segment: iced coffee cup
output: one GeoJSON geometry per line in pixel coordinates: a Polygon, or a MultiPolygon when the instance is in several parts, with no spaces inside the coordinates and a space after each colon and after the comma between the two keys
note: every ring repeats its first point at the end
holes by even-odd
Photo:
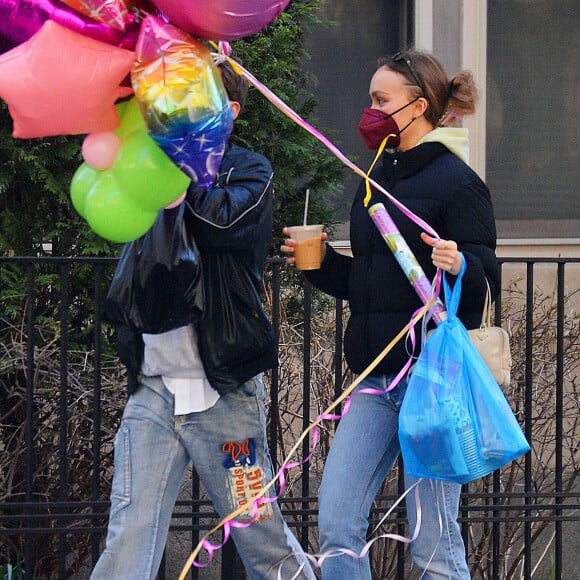
{"type": "Polygon", "coordinates": [[[321,265],[322,255],[322,244],[321,235],[323,231],[323,225],[304,225],[289,227],[290,237],[296,241],[297,243],[294,249],[295,264],[297,269],[302,270],[308,270],[319,269],[321,265]]]}

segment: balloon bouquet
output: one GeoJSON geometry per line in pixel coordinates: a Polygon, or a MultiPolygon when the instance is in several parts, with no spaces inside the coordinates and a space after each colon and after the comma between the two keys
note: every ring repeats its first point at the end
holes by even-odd
{"type": "Polygon", "coordinates": [[[0,0],[0,96],[8,105],[15,139],[86,134],[82,147],[83,162],[71,182],[72,205],[98,235],[115,242],[127,242],[142,236],[152,225],[159,210],[180,204],[190,182],[209,187],[216,176],[233,124],[227,95],[209,49],[203,41],[230,41],[259,32],[285,9],[290,0],[255,0],[242,8],[237,0],[0,0]]]}

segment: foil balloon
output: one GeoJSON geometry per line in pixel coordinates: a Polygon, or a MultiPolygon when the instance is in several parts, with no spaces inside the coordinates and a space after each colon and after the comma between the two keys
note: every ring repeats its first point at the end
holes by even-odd
{"type": "Polygon", "coordinates": [[[76,171],[70,186],[71,200],[78,213],[86,220],[93,231],[109,241],[123,243],[139,238],[151,227],[159,210],[180,200],[191,181],[183,172],[178,169],[149,136],[137,102],[135,98],[118,104],[120,123],[113,139],[110,134],[94,134],[87,147],[88,159],[92,164],[85,162],[76,171]],[[110,165],[103,158],[113,157],[112,165],[102,171],[96,167],[110,165]],[[116,139],[121,141],[120,149],[116,139]]]}
{"type": "Polygon", "coordinates": [[[62,2],[79,13],[89,17],[97,21],[107,24],[113,28],[120,30],[124,30],[128,24],[132,21],[132,17],[129,12],[127,4],[124,0],[62,0],[62,2]]]}
{"type": "Polygon", "coordinates": [[[179,28],[195,36],[212,40],[234,40],[254,34],[260,31],[277,18],[282,11],[286,8],[291,0],[255,0],[251,1],[233,0],[153,0],[159,9],[179,28]]]}
{"type": "Polygon", "coordinates": [[[0,97],[7,102],[13,122],[13,136],[19,138],[29,138],[98,132],[115,130],[119,123],[119,118],[114,105],[117,99],[131,93],[131,89],[119,85],[130,72],[135,53],[82,36],[48,20],[38,32],[28,41],[0,56],[0,97]]]}
{"type": "Polygon", "coordinates": [[[102,42],[130,50],[134,50],[140,25],[133,14],[125,14],[123,28],[118,28],[79,13],[73,9],[57,0],[0,0],[0,53],[5,52],[25,42],[38,32],[44,23],[50,20],[70,30],[102,42]]]}
{"type": "Polygon", "coordinates": [[[143,22],[136,50],[136,62],[131,71],[132,84],[150,135],[175,164],[199,186],[208,187],[213,184],[233,125],[233,116],[227,95],[219,72],[208,49],[185,33],[149,14],[143,22]]]}

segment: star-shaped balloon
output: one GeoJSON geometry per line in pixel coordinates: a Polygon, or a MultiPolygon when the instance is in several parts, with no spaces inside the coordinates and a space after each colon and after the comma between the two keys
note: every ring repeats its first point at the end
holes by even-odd
{"type": "Polygon", "coordinates": [[[31,39],[0,56],[0,97],[7,102],[14,125],[13,137],[28,138],[87,133],[114,130],[120,122],[114,105],[116,100],[131,93],[131,89],[119,85],[129,73],[134,60],[133,52],[92,39],[67,29],[52,21],[47,21],[31,39]]]}
{"type": "Polygon", "coordinates": [[[175,164],[199,186],[208,187],[213,184],[228,140],[233,126],[233,116],[226,91],[219,72],[208,48],[185,33],[149,14],[143,22],[136,50],[136,63],[131,72],[132,84],[150,135],[175,164]]]}

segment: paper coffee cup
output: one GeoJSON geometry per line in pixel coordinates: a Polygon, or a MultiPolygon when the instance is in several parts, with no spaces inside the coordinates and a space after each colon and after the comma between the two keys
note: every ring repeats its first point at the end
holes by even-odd
{"type": "Polygon", "coordinates": [[[320,269],[322,256],[322,244],[321,235],[323,231],[323,225],[289,226],[290,235],[297,243],[294,249],[295,264],[297,269],[302,270],[320,269]]]}

